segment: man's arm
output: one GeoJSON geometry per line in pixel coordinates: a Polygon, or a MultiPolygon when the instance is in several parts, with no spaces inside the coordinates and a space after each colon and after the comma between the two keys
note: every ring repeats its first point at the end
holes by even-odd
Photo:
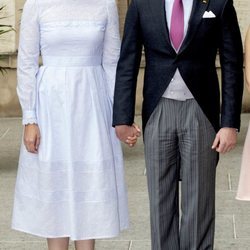
{"type": "Polygon", "coordinates": [[[120,58],[118,63],[117,70],[115,88],[114,98],[113,115],[113,126],[122,125],[127,125],[131,126],[134,120],[135,104],[136,95],[137,77],[139,69],[141,57],[142,45],[142,41],[140,29],[140,24],[139,15],[135,0],[133,0],[129,7],[126,18],[125,25],[124,34],[122,42],[120,58]]]}
{"type": "Polygon", "coordinates": [[[220,28],[219,32],[220,32],[219,46],[220,58],[222,73],[222,97],[221,120],[221,128],[217,134],[212,146],[213,149],[220,153],[224,153],[228,152],[235,147],[237,140],[237,134],[236,129],[240,130],[240,118],[242,101],[243,87],[243,53],[241,37],[237,18],[235,10],[233,6],[233,0],[228,0],[225,5],[221,17],[220,28]]]}
{"type": "Polygon", "coordinates": [[[221,121],[221,127],[229,127],[233,128],[240,129],[240,117],[242,101],[243,87],[243,53],[241,37],[237,18],[235,10],[233,6],[233,0],[228,0],[225,5],[224,10],[221,17],[221,28],[220,30],[221,34],[219,47],[221,67],[222,71],[222,98],[221,121]]]}

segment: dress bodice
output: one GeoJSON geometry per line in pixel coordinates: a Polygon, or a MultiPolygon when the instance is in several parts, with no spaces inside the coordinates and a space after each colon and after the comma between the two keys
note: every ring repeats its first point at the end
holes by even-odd
{"type": "Polygon", "coordinates": [[[40,31],[40,47],[42,56],[80,56],[102,56],[104,38],[106,26],[107,25],[109,12],[113,5],[107,4],[106,0],[99,1],[95,0],[87,1],[73,0],[69,1],[49,0],[38,0],[37,5],[38,9],[37,14],[37,19],[39,23],[40,31]]]}
{"type": "Polygon", "coordinates": [[[115,78],[115,72],[119,56],[120,46],[119,26],[117,8],[115,0],[27,0],[24,6],[21,23],[20,36],[20,41],[18,55],[18,94],[23,111],[23,124],[36,122],[36,108],[35,110],[36,98],[35,92],[39,66],[39,56],[41,53],[44,66],[73,67],[95,66],[100,65],[102,66],[109,90],[110,96],[112,100],[115,78]]]}

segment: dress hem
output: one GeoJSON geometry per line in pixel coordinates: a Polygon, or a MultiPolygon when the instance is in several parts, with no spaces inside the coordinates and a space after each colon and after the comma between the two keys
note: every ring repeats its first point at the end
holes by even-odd
{"type": "Polygon", "coordinates": [[[50,236],[46,235],[47,236],[37,233],[33,233],[28,230],[23,229],[13,226],[12,225],[12,229],[18,231],[29,234],[39,237],[44,238],[64,238],[66,237],[73,241],[86,240],[94,239],[94,240],[98,239],[113,238],[119,236],[119,234],[123,231],[128,229],[129,227],[130,226],[125,226],[122,228],[116,233],[108,235],[103,236],[101,235],[85,237],[77,238],[77,239],[68,235],[48,235],[50,236]]]}

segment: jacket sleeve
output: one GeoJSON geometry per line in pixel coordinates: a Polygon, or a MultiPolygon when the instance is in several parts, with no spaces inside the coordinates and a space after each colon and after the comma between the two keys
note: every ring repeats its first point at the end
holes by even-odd
{"type": "Polygon", "coordinates": [[[221,127],[240,128],[240,118],[242,101],[243,89],[243,53],[241,37],[237,18],[235,10],[233,4],[233,0],[228,0],[225,5],[221,17],[221,25],[220,30],[221,34],[219,43],[220,58],[222,73],[222,96],[221,119],[221,127]]]}
{"type": "Polygon", "coordinates": [[[17,75],[18,79],[17,88],[17,92],[22,109],[23,115],[23,124],[33,123],[37,123],[36,110],[36,76],[38,71],[39,65],[40,43],[40,35],[38,17],[38,12],[37,7],[36,0],[27,0],[24,6],[21,22],[20,32],[20,36],[18,54],[18,58],[17,75]]]}
{"type": "Polygon", "coordinates": [[[123,38],[120,57],[117,68],[117,69],[114,98],[113,115],[113,126],[120,125],[130,125],[134,122],[135,104],[136,95],[137,77],[140,65],[142,46],[142,41],[140,29],[140,24],[139,15],[135,0],[133,0],[129,7],[126,18],[123,38]]]}

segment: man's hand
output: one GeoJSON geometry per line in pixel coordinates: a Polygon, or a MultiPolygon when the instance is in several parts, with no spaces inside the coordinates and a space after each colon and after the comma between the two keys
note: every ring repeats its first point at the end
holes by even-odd
{"type": "Polygon", "coordinates": [[[40,131],[38,125],[34,124],[27,124],[29,125],[25,125],[24,134],[24,144],[28,152],[37,154],[40,142],[40,131]]]}
{"type": "Polygon", "coordinates": [[[213,143],[212,148],[213,149],[220,153],[226,153],[233,149],[235,147],[237,140],[237,132],[235,128],[221,128],[218,132],[213,143]]]}
{"type": "Polygon", "coordinates": [[[120,141],[121,141],[127,144],[131,147],[132,147],[136,144],[138,136],[139,138],[141,134],[141,131],[139,127],[139,126],[134,123],[132,126],[124,125],[119,125],[115,127],[116,134],[120,141]]]}

